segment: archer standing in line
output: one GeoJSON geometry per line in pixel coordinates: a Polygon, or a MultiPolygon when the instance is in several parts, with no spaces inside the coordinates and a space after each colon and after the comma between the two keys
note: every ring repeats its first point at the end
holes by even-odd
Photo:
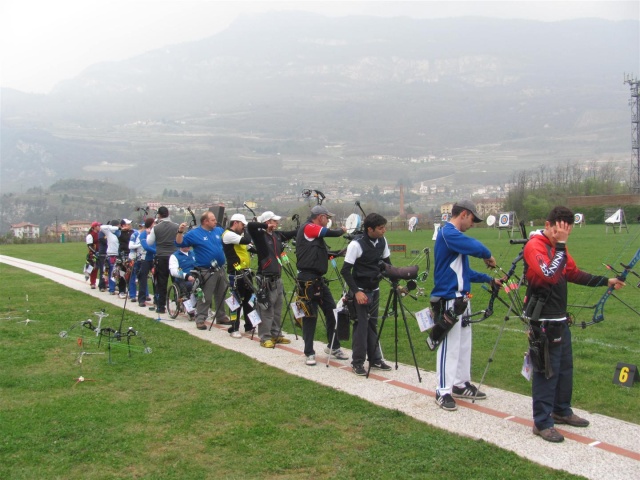
{"type": "Polygon", "coordinates": [[[365,217],[363,225],[364,234],[351,241],[348,245],[341,273],[351,292],[354,296],[357,316],[357,322],[354,328],[352,346],[352,370],[356,375],[365,376],[367,372],[364,367],[364,362],[368,357],[371,368],[388,371],[392,368],[384,362],[381,351],[378,345],[378,317],[380,292],[379,285],[381,276],[379,262],[383,261],[390,264],[390,251],[385,236],[387,220],[382,216],[376,213],[371,213],[365,217]]]}
{"type": "Polygon", "coordinates": [[[469,200],[463,200],[454,204],[451,214],[452,218],[438,232],[434,249],[434,287],[431,293],[431,304],[434,312],[435,320],[445,318],[449,319],[450,328],[438,348],[437,355],[436,377],[438,382],[436,390],[436,403],[444,410],[453,411],[458,409],[454,398],[466,398],[485,399],[486,395],[471,384],[471,366],[472,330],[470,325],[463,327],[460,317],[470,314],[470,305],[471,283],[483,283],[500,282],[489,275],[472,270],[469,265],[469,256],[483,259],[488,268],[496,267],[496,262],[489,249],[480,242],[463,234],[483,219],[477,213],[475,205],[469,200]]]}
{"type": "Polygon", "coordinates": [[[174,243],[178,229],[178,225],[172,221],[169,216],[169,212],[168,207],[162,206],[158,208],[157,215],[158,219],[156,224],[147,237],[147,244],[151,246],[155,245],[156,251],[155,261],[156,265],[157,284],[156,288],[157,304],[157,313],[160,314],[166,313],[166,296],[169,277],[169,261],[170,257],[176,249],[175,243],[174,243]]]}
{"type": "Polygon", "coordinates": [[[223,229],[217,225],[216,216],[208,210],[200,217],[200,226],[187,232],[188,224],[184,222],[179,225],[175,238],[175,244],[179,247],[193,246],[195,258],[195,269],[201,277],[200,287],[204,298],[197,298],[196,328],[200,330],[207,330],[205,322],[208,316],[208,310],[215,298],[217,324],[228,320],[224,308],[224,294],[227,288],[227,281],[225,275],[225,264],[226,260],[223,249],[222,238],[223,229]]]}
{"type": "Polygon", "coordinates": [[[317,320],[317,309],[321,308],[325,316],[328,342],[324,352],[340,360],[345,360],[349,357],[342,352],[338,339],[334,340],[335,323],[333,310],[337,307],[324,277],[328,270],[329,253],[324,237],[340,237],[346,232],[346,228],[332,229],[327,228],[329,218],[334,215],[323,206],[318,205],[311,208],[311,214],[307,221],[299,230],[296,237],[296,250],[298,274],[297,281],[298,300],[303,304],[306,310],[303,322],[304,353],[306,357],[306,365],[311,366],[316,365],[315,352],[313,345],[317,320]]]}
{"type": "MultiPolygon", "coordinates": [[[[144,252],[138,275],[138,305],[141,307],[146,307],[146,302],[149,297],[148,294],[148,277],[154,262],[156,250],[154,246],[147,243],[147,238],[154,224],[154,219],[150,217],[145,219],[144,226],[146,228],[139,233],[139,240],[144,252]]],[[[153,284],[154,302],[156,297],[155,286],[153,284]]]]}
{"type": "MultiPolygon", "coordinates": [[[[128,263],[130,250],[129,247],[129,241],[133,232],[132,227],[132,221],[126,218],[123,218],[120,223],[120,235],[118,239],[119,244],[118,251],[118,257],[121,262],[124,269],[128,269],[128,263]]],[[[128,283],[124,275],[119,278],[118,284],[119,294],[119,298],[127,298],[128,283]]],[[[133,272],[130,272],[131,276],[133,276],[133,272]]]]}
{"type": "Polygon", "coordinates": [[[120,235],[119,220],[113,220],[108,224],[100,226],[100,231],[104,233],[106,240],[107,246],[105,262],[107,262],[105,266],[108,272],[108,287],[110,295],[115,295],[115,290],[116,286],[112,275],[114,266],[115,266],[118,254],[118,250],[119,244],[118,239],[120,235]]]}
{"type": "Polygon", "coordinates": [[[547,216],[544,229],[532,233],[524,249],[524,259],[527,266],[526,277],[528,282],[526,312],[530,325],[530,344],[541,348],[530,348],[530,356],[533,366],[532,387],[533,433],[550,442],[558,443],[564,440],[563,435],[554,428],[554,424],[565,424],[577,427],[588,427],[589,421],[574,414],[571,407],[573,380],[573,364],[571,335],[567,314],[567,282],[594,287],[607,286],[612,289],[618,289],[625,285],[620,279],[595,276],[580,270],[568,252],[566,244],[573,227],[574,213],[564,206],[557,206],[547,216]]]}
{"type": "Polygon", "coordinates": [[[98,254],[98,246],[99,242],[98,235],[100,223],[95,220],[91,225],[85,240],[88,248],[87,262],[92,268],[90,275],[90,289],[96,289],[96,281],[99,268],[97,264],[98,254]]]}
{"type": "Polygon", "coordinates": [[[234,312],[236,316],[228,330],[231,337],[236,338],[242,338],[240,331],[240,313],[244,313],[244,332],[251,332],[254,328],[248,315],[254,310],[251,300],[253,293],[252,273],[250,268],[251,262],[249,247],[251,240],[245,229],[248,222],[243,214],[236,213],[229,219],[229,226],[222,234],[222,244],[227,263],[227,272],[230,286],[241,306],[234,312]]]}
{"type": "Polygon", "coordinates": [[[281,316],[284,297],[284,289],[281,277],[282,271],[281,259],[284,249],[283,242],[294,238],[298,230],[284,231],[277,231],[278,223],[282,218],[271,211],[267,211],[258,217],[257,221],[249,223],[247,228],[256,248],[258,256],[258,263],[257,280],[259,288],[266,296],[266,302],[258,301],[257,308],[261,321],[257,328],[261,340],[260,345],[266,348],[274,348],[276,344],[289,344],[290,340],[282,335],[282,320],[281,316]]]}

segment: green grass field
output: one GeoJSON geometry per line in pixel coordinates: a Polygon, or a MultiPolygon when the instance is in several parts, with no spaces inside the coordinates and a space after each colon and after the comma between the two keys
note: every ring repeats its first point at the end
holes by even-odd
{"type": "MultiPolygon", "coordinates": [[[[126,322],[144,335],[154,352],[146,356],[134,339],[132,357],[121,347],[112,349],[113,363],[109,364],[104,346],[97,348],[93,335],[87,330],[84,350],[103,355],[85,355],[78,364],[79,349],[75,334],[61,340],[57,333],[86,318],[106,304],[21,270],[0,264],[2,305],[0,309],[0,360],[4,368],[0,383],[0,423],[4,437],[0,449],[0,478],[431,478],[475,477],[484,478],[572,478],[567,474],[550,471],[481,441],[474,441],[434,429],[395,411],[373,406],[358,398],[292,376],[133,313],[126,313],[126,322]],[[74,383],[81,375],[92,382],[74,383]],[[20,323],[27,316],[38,323],[20,323]],[[460,462],[460,451],[468,461],[460,462]]],[[[575,370],[574,406],[640,424],[638,384],[629,389],[611,384],[617,362],[640,364],[639,317],[612,298],[605,305],[605,321],[584,330],[573,327],[575,370]]],[[[579,266],[593,273],[606,273],[602,262],[614,264],[630,260],[638,247],[637,232],[604,235],[604,226],[589,226],[574,230],[568,246],[579,266]]],[[[528,395],[531,386],[519,373],[527,341],[518,319],[508,321],[484,383],[528,395]]],[[[85,251],[84,244],[13,245],[0,247],[0,253],[81,272],[85,251]]],[[[474,327],[473,377],[479,381],[502,325],[506,307],[496,303],[496,314],[474,327]]],[[[485,242],[505,271],[521,247],[509,245],[506,233],[499,239],[497,230],[475,229],[469,233],[485,242]]],[[[391,231],[387,236],[390,243],[407,244],[408,255],[392,254],[394,264],[411,264],[411,251],[433,246],[432,232],[419,231],[415,233],[391,231]]],[[[435,353],[429,351],[413,317],[407,319],[420,368],[435,370],[435,353]]],[[[570,302],[594,305],[605,289],[570,288],[570,302]]],[[[382,343],[387,359],[393,359],[393,315],[386,322],[382,343]]],[[[636,284],[630,275],[627,287],[618,294],[633,307],[640,306],[636,284]]],[[[413,363],[404,328],[399,329],[399,362],[413,363]]],[[[427,306],[427,296],[415,300],[405,296],[403,303],[412,313],[427,306]]],[[[486,307],[488,293],[476,288],[473,299],[474,311],[486,307]]],[[[592,310],[576,308],[577,319],[589,321],[592,310]]],[[[431,278],[419,285],[428,293],[433,285],[431,278]]],[[[389,293],[383,285],[381,309],[389,293]]],[[[122,311],[108,307],[115,319],[122,311]]],[[[321,325],[315,338],[324,338],[321,325]]],[[[332,282],[337,297],[339,282],[332,282]]]]}
{"type": "MultiPolygon", "coordinates": [[[[167,325],[127,312],[124,325],[140,331],[154,351],[145,355],[134,338],[131,358],[125,348],[114,346],[110,364],[104,344],[99,348],[91,331],[78,328],[64,340],[57,334],[88,318],[97,319],[91,313],[106,306],[111,316],[104,324],[117,326],[122,311],[83,294],[19,269],[0,264],[2,305],[0,309],[0,361],[4,369],[0,381],[0,479],[104,479],[285,478],[289,479],[372,478],[485,478],[498,479],[577,478],[568,474],[546,469],[487,443],[453,435],[431,427],[401,413],[372,405],[361,399],[282,372],[236,352],[227,351],[167,325]],[[27,317],[37,321],[27,325],[21,321],[27,317]],[[79,334],[85,339],[82,347],[76,342],[79,334]],[[80,356],[81,351],[102,354],[80,356]],[[75,383],[82,375],[86,381],[75,383]]],[[[13,254],[79,270],[83,253],[75,244],[11,248],[13,254]]]]}

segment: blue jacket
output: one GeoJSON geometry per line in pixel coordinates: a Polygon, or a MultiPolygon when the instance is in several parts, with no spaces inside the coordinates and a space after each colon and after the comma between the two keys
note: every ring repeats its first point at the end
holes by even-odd
{"type": "Polygon", "coordinates": [[[142,231],[139,236],[139,241],[146,253],[144,257],[144,261],[151,261],[154,259],[156,251],[155,245],[148,245],[147,240],[147,235],[148,235],[146,230],[142,231]]]}
{"type": "Polygon", "coordinates": [[[192,246],[195,255],[197,267],[210,267],[214,259],[217,263],[220,268],[225,265],[225,257],[222,242],[222,234],[225,230],[220,227],[215,227],[212,231],[208,231],[200,226],[186,233],[183,237],[182,243],[174,243],[179,247],[192,246]]]}
{"type": "Polygon", "coordinates": [[[174,252],[170,258],[169,263],[170,271],[172,276],[184,279],[191,271],[195,265],[195,256],[192,249],[191,251],[185,253],[178,249],[176,252],[174,252]],[[173,258],[177,259],[177,265],[180,272],[174,272],[173,268],[174,262],[173,258]],[[174,274],[178,273],[178,275],[174,274]]]}
{"type": "Polygon", "coordinates": [[[470,293],[471,283],[488,283],[493,278],[487,274],[474,271],[470,268],[468,257],[470,255],[478,258],[487,259],[491,257],[491,252],[479,241],[467,236],[450,223],[446,223],[439,231],[436,240],[434,250],[434,288],[431,293],[431,297],[439,297],[449,300],[470,293]]]}

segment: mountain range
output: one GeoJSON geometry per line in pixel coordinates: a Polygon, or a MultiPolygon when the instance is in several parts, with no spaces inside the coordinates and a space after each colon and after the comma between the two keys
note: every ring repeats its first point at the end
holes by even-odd
{"type": "Polygon", "coordinates": [[[1,91],[0,188],[4,194],[36,186],[45,188],[63,178],[112,180],[151,197],[168,187],[197,193],[234,192],[240,197],[281,193],[292,185],[312,186],[335,184],[356,188],[376,183],[394,185],[401,177],[416,182],[446,182],[476,185],[505,183],[514,170],[545,164],[614,161],[627,169],[631,150],[629,92],[622,75],[640,73],[640,22],[589,19],[555,22],[477,18],[425,19],[362,17],[327,17],[295,11],[243,16],[224,31],[203,40],[168,46],[123,61],[95,64],[76,77],[58,84],[50,94],[40,96],[7,89],[1,91]]]}

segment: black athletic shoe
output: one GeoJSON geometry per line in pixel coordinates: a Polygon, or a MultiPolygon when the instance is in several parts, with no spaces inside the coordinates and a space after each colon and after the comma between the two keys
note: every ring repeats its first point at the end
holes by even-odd
{"type": "Polygon", "coordinates": [[[166,313],[166,309],[164,308],[157,308],[156,312],[159,314],[164,314],[166,313]]]}
{"type": "Polygon", "coordinates": [[[457,410],[457,406],[455,401],[450,394],[446,394],[442,395],[436,394],[435,402],[443,409],[449,411],[453,411],[457,410]]]}
{"type": "Polygon", "coordinates": [[[365,376],[367,375],[367,371],[364,369],[363,365],[353,365],[352,368],[353,373],[359,376],[365,376]]]}
{"type": "Polygon", "coordinates": [[[474,399],[481,400],[486,399],[486,394],[480,391],[473,385],[469,382],[465,382],[465,387],[458,387],[454,386],[452,389],[452,393],[453,397],[458,398],[474,399]]]}
{"type": "Polygon", "coordinates": [[[374,369],[376,369],[384,371],[388,371],[392,370],[392,367],[387,364],[383,361],[379,361],[381,362],[374,363],[370,366],[374,369]]]}

